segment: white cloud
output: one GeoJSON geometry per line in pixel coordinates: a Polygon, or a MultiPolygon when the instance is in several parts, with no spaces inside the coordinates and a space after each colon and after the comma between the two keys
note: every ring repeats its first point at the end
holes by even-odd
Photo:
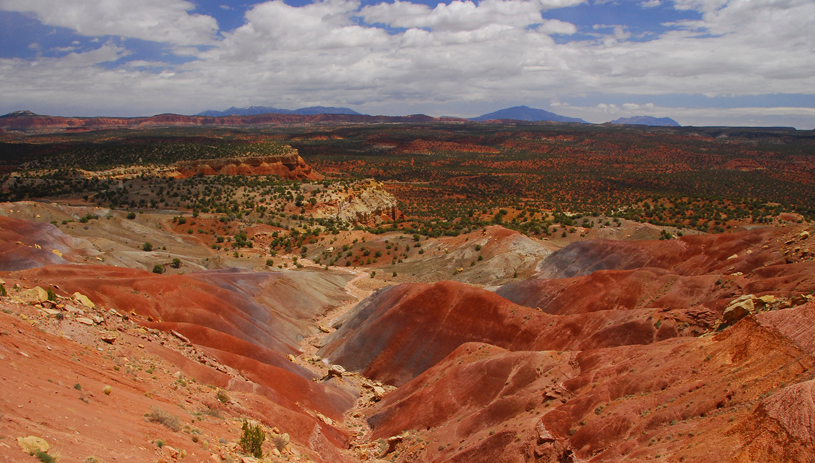
{"type": "MultiPolygon", "coordinates": [[[[362,7],[357,0],[326,0],[296,8],[278,0],[256,5],[245,13],[245,25],[223,34],[223,40],[213,41],[214,19],[189,14],[191,3],[175,0],[124,3],[120,0],[104,2],[122,10],[122,18],[101,11],[82,18],[76,16],[92,5],[101,6],[103,0],[76,0],[51,5],[61,18],[44,11],[44,0],[0,0],[0,7],[34,11],[45,23],[72,27],[86,35],[116,34],[144,38],[156,31],[153,40],[170,41],[178,47],[174,53],[197,58],[156,75],[160,63],[141,62],[109,71],[90,60],[85,69],[74,60],[89,53],[38,61],[38,72],[32,72],[29,60],[1,60],[0,69],[0,109],[25,105],[27,101],[119,105],[136,114],[172,111],[192,113],[200,110],[261,104],[295,107],[312,105],[351,106],[361,111],[399,113],[409,110],[451,114],[443,108],[469,103],[538,101],[590,92],[641,95],[678,94],[707,94],[812,93],[815,86],[815,33],[810,22],[815,15],[815,3],[810,0],[675,0],[678,7],[700,9],[702,20],[681,23],[685,29],[669,31],[650,41],[632,41],[625,25],[597,26],[597,39],[558,44],[549,35],[577,33],[574,24],[542,18],[541,10],[572,4],[577,0],[548,1],[510,0],[457,1],[432,8],[403,1],[362,7]],[[183,45],[204,42],[212,46],[204,52],[183,45]],[[371,23],[406,29],[395,34],[371,23]],[[152,22],[121,19],[127,17],[152,18],[152,22]]],[[[628,104],[567,109],[588,120],[595,114],[659,111],[658,107],[628,104]]],[[[722,110],[706,117],[686,110],[688,120],[742,117],[737,111],[722,110]]],[[[788,117],[811,117],[794,110],[788,117]]]]}
{"type": "MultiPolygon", "coordinates": [[[[564,0],[560,1],[538,0],[482,0],[477,4],[469,0],[465,1],[454,0],[449,4],[440,3],[433,9],[426,5],[397,0],[393,3],[381,3],[364,7],[358,14],[371,24],[379,23],[401,28],[426,28],[436,31],[469,31],[495,25],[515,27],[524,27],[545,22],[541,15],[541,10],[574,5],[585,2],[582,0],[564,0]]],[[[568,29],[567,24],[557,21],[554,27],[560,27],[555,33],[574,33],[562,31],[568,29]]]]}
{"type": "Polygon", "coordinates": [[[60,1],[46,0],[0,0],[0,9],[26,13],[34,13],[41,22],[48,25],[70,28],[80,34],[90,36],[117,35],[134,38],[185,45],[195,45],[211,43],[218,29],[216,20],[210,16],[187,13],[195,8],[195,4],[182,0],[64,0],[60,1]]]}
{"type": "Polygon", "coordinates": [[[550,20],[547,20],[537,28],[539,29],[537,30],[545,34],[558,34],[569,35],[577,33],[577,27],[573,24],[554,19],[550,20]]]}

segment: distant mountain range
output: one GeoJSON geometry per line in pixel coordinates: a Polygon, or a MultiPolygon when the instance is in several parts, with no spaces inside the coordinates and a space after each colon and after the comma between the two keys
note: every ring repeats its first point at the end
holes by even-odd
{"type": "Polygon", "coordinates": [[[196,114],[200,116],[220,117],[238,115],[243,116],[250,115],[271,114],[269,113],[280,114],[313,115],[322,114],[364,115],[351,109],[342,107],[330,107],[318,106],[303,108],[292,110],[261,106],[252,106],[245,108],[241,108],[231,107],[225,111],[209,110],[196,114]]]}
{"type": "Polygon", "coordinates": [[[527,106],[518,106],[500,110],[469,119],[473,121],[503,120],[542,121],[569,122],[588,123],[582,119],[563,116],[540,109],[531,108],[527,106]]]}
{"type": "Polygon", "coordinates": [[[669,117],[657,118],[650,116],[633,116],[635,117],[623,118],[619,118],[610,122],[613,124],[639,125],[652,126],[665,126],[680,127],[679,123],[669,117]]]}

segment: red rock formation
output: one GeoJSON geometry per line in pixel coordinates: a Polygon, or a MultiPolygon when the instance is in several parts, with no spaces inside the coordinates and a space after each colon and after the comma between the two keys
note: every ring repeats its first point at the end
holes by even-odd
{"type": "Polygon", "coordinates": [[[342,323],[340,329],[329,337],[320,354],[352,370],[362,371],[367,376],[395,386],[404,384],[434,365],[463,344],[469,342],[483,342],[514,351],[563,350],[577,350],[634,344],[645,344],[691,332],[695,328],[712,325],[721,313],[702,307],[665,313],[659,309],[643,308],[609,307],[605,310],[564,316],[547,314],[534,309],[517,305],[491,292],[455,282],[446,281],[434,284],[404,284],[380,292],[359,305],[342,323]]]}
{"type": "Polygon", "coordinates": [[[179,174],[173,175],[182,178],[187,178],[197,175],[274,175],[287,179],[301,179],[318,180],[323,177],[316,172],[296,153],[286,155],[214,159],[177,162],[174,167],[179,174]]]}
{"type": "Polygon", "coordinates": [[[671,461],[811,461],[813,447],[813,402],[811,370],[815,363],[810,346],[812,335],[803,335],[803,330],[786,331],[776,323],[789,318],[811,326],[815,321],[815,303],[746,319],[712,338],[675,338],[654,344],[590,350],[581,352],[510,352],[483,344],[464,344],[439,363],[389,395],[375,408],[369,419],[376,439],[420,429],[423,446],[409,440],[393,461],[473,462],[638,461],[662,458],[671,461]],[[766,399],[768,391],[794,383],[766,399]]]}

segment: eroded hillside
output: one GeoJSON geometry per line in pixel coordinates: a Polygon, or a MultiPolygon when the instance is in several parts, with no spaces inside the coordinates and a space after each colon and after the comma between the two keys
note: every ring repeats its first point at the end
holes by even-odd
{"type": "Polygon", "coordinates": [[[274,242],[287,227],[226,223],[201,216],[181,220],[174,214],[146,214],[131,218],[115,210],[25,202],[2,204],[0,272],[8,297],[2,298],[0,357],[5,394],[0,402],[0,455],[14,461],[25,458],[16,437],[42,437],[59,459],[112,461],[124,455],[143,461],[251,461],[239,443],[244,419],[259,423],[266,434],[262,457],[268,461],[527,462],[660,460],[669,461],[809,461],[814,444],[809,429],[814,341],[808,328],[815,320],[815,269],[807,224],[790,224],[714,235],[700,234],[673,239],[631,240],[633,235],[653,232],[631,222],[584,239],[536,240],[496,225],[454,236],[416,238],[395,230],[374,234],[360,230],[338,230],[337,235],[306,235],[308,251],[288,253],[274,242]],[[244,245],[220,248],[216,237],[241,235],[244,245]]]}

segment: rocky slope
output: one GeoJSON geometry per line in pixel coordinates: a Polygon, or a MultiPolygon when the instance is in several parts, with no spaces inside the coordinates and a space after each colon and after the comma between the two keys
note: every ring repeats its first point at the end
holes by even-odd
{"type": "MultiPolygon", "coordinates": [[[[183,261],[186,273],[160,274],[103,264],[128,262],[116,248],[123,237],[96,241],[90,233],[122,234],[139,244],[145,233],[168,233],[154,216],[122,221],[113,213],[90,228],[57,227],[0,217],[4,285],[9,296],[0,299],[0,380],[5,388],[0,403],[0,456],[17,461],[24,455],[13,437],[41,437],[67,461],[95,456],[107,462],[124,455],[142,461],[240,461],[246,457],[237,444],[243,419],[257,420],[272,439],[264,445],[264,461],[518,462],[695,461],[812,461],[815,439],[812,429],[815,339],[810,328],[815,322],[815,263],[809,250],[811,228],[804,224],[662,241],[585,240],[556,251],[495,226],[458,237],[415,241],[397,233],[374,236],[359,231],[345,232],[315,247],[353,245],[360,239],[372,251],[419,246],[426,252],[386,268],[426,271],[429,283],[388,284],[396,279],[375,278],[368,268],[317,268],[307,259],[296,270],[219,269],[189,272],[196,258],[183,261]],[[522,280],[490,291],[457,281],[437,281],[454,266],[482,255],[496,266],[452,273],[480,282],[477,272],[499,272],[500,258],[520,266],[522,280]],[[179,418],[177,430],[162,424],[165,414],[179,418]]],[[[70,209],[7,203],[4,214],[57,219],[70,209]]],[[[147,255],[199,252],[193,239],[147,255]]]]}

